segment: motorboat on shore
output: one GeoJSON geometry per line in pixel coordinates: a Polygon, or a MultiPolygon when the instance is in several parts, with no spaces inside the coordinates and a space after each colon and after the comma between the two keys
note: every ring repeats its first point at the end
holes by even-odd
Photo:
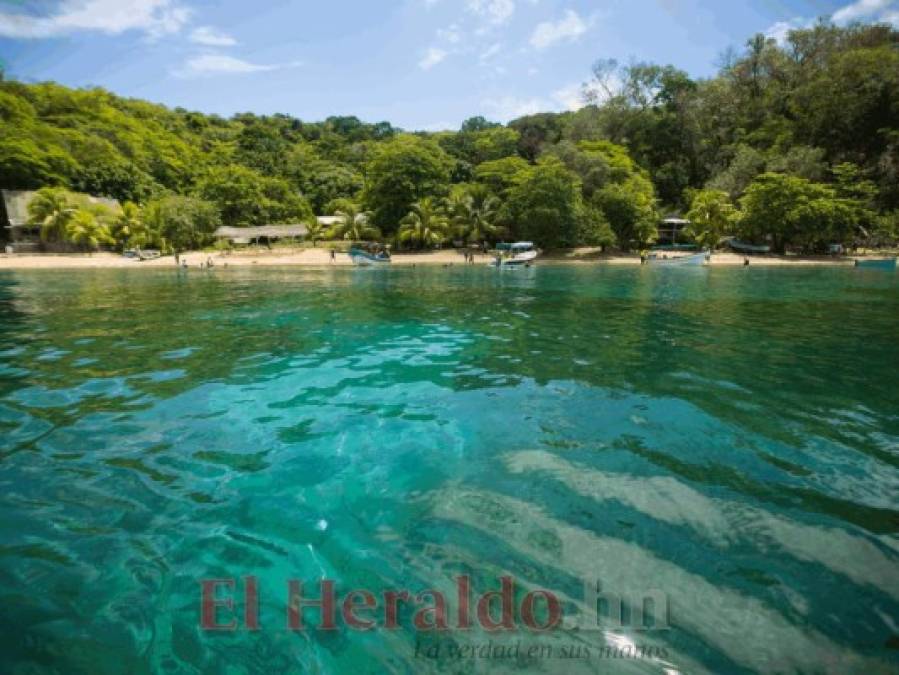
{"type": "Polygon", "coordinates": [[[498,244],[495,250],[494,259],[487,265],[491,267],[514,269],[512,268],[528,267],[538,257],[539,253],[532,242],[516,242],[514,243],[502,243],[498,244]]]}
{"type": "Polygon", "coordinates": [[[727,244],[734,252],[745,254],[766,254],[771,252],[771,245],[759,245],[746,243],[735,239],[730,239],[727,244]]]}
{"type": "Polygon", "coordinates": [[[647,260],[647,264],[654,266],[673,267],[678,267],[701,266],[706,264],[710,257],[709,251],[702,251],[695,254],[676,257],[658,257],[658,255],[652,255],[647,260]]]}
{"type": "Polygon", "coordinates": [[[390,254],[386,246],[376,243],[354,243],[349,249],[348,254],[354,265],[361,266],[375,266],[387,264],[391,262],[390,254]]]}

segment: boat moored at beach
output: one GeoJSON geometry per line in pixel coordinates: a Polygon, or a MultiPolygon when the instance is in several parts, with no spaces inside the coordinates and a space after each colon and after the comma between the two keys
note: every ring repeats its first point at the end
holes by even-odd
{"type": "Polygon", "coordinates": [[[656,255],[651,256],[647,259],[647,263],[652,266],[669,267],[683,267],[700,266],[704,265],[708,262],[710,255],[706,250],[695,254],[670,258],[666,257],[659,257],[656,255]]]}
{"type": "Polygon", "coordinates": [[[530,266],[531,263],[538,257],[539,253],[532,242],[517,242],[513,243],[501,243],[497,245],[494,259],[487,265],[491,267],[511,269],[530,266]]]}
{"type": "Polygon", "coordinates": [[[897,269],[897,260],[896,256],[891,258],[863,259],[855,259],[855,265],[857,268],[868,269],[873,269],[889,271],[897,269]]]}
{"type": "Polygon", "coordinates": [[[388,264],[391,262],[390,253],[385,245],[374,243],[354,243],[349,250],[348,254],[354,265],[361,266],[374,266],[388,264]]]}
{"type": "Polygon", "coordinates": [[[770,253],[771,249],[770,245],[759,245],[746,243],[735,239],[731,239],[726,243],[733,251],[744,254],[765,254],[770,253]]]}

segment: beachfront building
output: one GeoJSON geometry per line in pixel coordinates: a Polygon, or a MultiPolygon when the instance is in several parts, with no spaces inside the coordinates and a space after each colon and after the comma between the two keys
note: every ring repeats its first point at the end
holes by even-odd
{"type": "Polygon", "coordinates": [[[273,225],[238,227],[221,226],[215,231],[214,236],[218,239],[228,240],[233,245],[266,244],[285,239],[297,239],[305,237],[308,231],[306,226],[301,224],[284,224],[280,225],[273,225]]]}
{"type": "Polygon", "coordinates": [[[691,222],[688,220],[676,217],[670,217],[663,220],[658,229],[658,238],[656,243],[663,246],[674,245],[684,243],[686,239],[682,232],[691,222]]]}
{"type": "Polygon", "coordinates": [[[343,217],[339,216],[332,215],[330,216],[316,216],[317,221],[327,230],[332,228],[339,223],[343,222],[343,217]]]}
{"type": "MultiPolygon", "coordinates": [[[[1,189],[0,195],[0,224],[3,228],[6,253],[32,253],[42,251],[50,251],[63,252],[75,250],[70,244],[63,242],[42,242],[40,235],[40,226],[29,223],[28,206],[37,191],[1,189]]],[[[73,193],[75,201],[84,206],[95,205],[104,206],[114,213],[120,213],[121,207],[116,199],[97,197],[80,193],[73,193]]]]}

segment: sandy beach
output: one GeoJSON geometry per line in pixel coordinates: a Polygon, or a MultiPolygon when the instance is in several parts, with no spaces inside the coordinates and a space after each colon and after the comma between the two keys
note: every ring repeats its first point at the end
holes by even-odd
{"type": "MultiPolygon", "coordinates": [[[[227,252],[189,252],[181,256],[190,268],[199,267],[211,259],[215,267],[280,266],[352,266],[351,261],[345,253],[337,253],[335,260],[331,262],[329,250],[321,248],[280,249],[276,248],[227,252]]],[[[150,261],[138,261],[113,253],[100,252],[92,254],[0,254],[0,269],[138,268],[143,269],[172,268],[176,265],[173,255],[150,261]]],[[[540,257],[535,264],[587,264],[640,265],[639,255],[633,254],[604,254],[593,248],[581,248],[572,250],[551,252],[540,257]]],[[[448,249],[410,253],[395,253],[391,261],[395,265],[465,265],[462,251],[448,249]]],[[[750,265],[826,265],[837,266],[854,264],[854,258],[778,256],[750,256],[750,265]]],[[[716,266],[738,266],[744,264],[744,256],[722,252],[712,255],[710,264],[716,266]]],[[[487,264],[492,258],[486,254],[475,254],[475,264],[487,264]]]]}

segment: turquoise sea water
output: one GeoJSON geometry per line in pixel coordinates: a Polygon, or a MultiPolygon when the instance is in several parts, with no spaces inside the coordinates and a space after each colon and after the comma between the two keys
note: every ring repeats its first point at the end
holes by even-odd
{"type": "Polygon", "coordinates": [[[506,273],[485,269],[124,271],[0,272],[0,673],[329,673],[533,671],[626,673],[897,672],[899,645],[899,280],[896,275],[843,269],[734,269],[670,270],[545,267],[506,273]],[[669,624],[583,630],[417,633],[407,608],[397,630],[286,631],[287,580],[333,579],[340,594],[350,589],[440,589],[453,596],[458,575],[469,575],[477,592],[499,589],[499,576],[513,576],[517,602],[531,589],[548,589],[562,599],[567,614],[584,607],[584,579],[623,597],[664,596],[669,624]],[[221,620],[242,619],[242,576],[259,578],[259,631],[215,632],[200,630],[200,579],[236,578],[235,613],[220,609],[221,620]],[[479,659],[449,651],[463,646],[508,648],[479,659]],[[534,644],[550,651],[528,656],[534,644]]]}

